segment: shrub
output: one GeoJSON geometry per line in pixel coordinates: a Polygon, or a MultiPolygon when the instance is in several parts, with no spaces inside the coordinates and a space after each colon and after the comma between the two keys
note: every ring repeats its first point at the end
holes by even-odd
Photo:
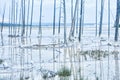
{"type": "Polygon", "coordinates": [[[2,58],[1,60],[0,58],[0,64],[4,63],[3,62],[2,58]]]}
{"type": "Polygon", "coordinates": [[[58,76],[62,77],[66,77],[71,75],[71,70],[70,70],[66,67],[61,68],[58,72],[58,76]]]}

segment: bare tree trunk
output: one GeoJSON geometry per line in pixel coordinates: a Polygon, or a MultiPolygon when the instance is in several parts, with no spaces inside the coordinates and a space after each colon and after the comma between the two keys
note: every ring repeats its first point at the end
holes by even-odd
{"type": "Polygon", "coordinates": [[[33,16],[33,12],[34,4],[34,0],[32,0],[32,7],[31,14],[31,18],[30,29],[30,36],[31,34],[32,26],[33,16]]]}
{"type": "Polygon", "coordinates": [[[28,6],[27,17],[27,24],[26,33],[26,37],[28,35],[28,31],[29,21],[29,14],[30,4],[30,0],[28,0],[28,6]]]}
{"type": "Polygon", "coordinates": [[[53,35],[55,35],[55,22],[56,10],[56,0],[54,0],[54,8],[53,21],[53,35]]]}
{"type": "Polygon", "coordinates": [[[1,35],[3,31],[3,29],[4,19],[5,13],[6,5],[5,3],[3,10],[2,22],[1,31],[1,35]]]}
{"type": "Polygon", "coordinates": [[[99,36],[101,36],[102,30],[102,26],[103,16],[103,12],[104,4],[104,0],[101,0],[101,10],[100,21],[99,32],[99,36]]]}
{"type": "Polygon", "coordinates": [[[79,5],[77,5],[77,11],[76,15],[77,13],[76,18],[77,16],[76,20],[77,18],[76,23],[76,34],[78,34],[78,30],[79,22],[79,5]]]}
{"type": "Polygon", "coordinates": [[[21,36],[24,36],[25,32],[25,0],[21,0],[22,12],[22,31],[21,36]]]}
{"type": "Polygon", "coordinates": [[[83,15],[82,17],[83,10],[82,6],[83,8],[83,0],[81,0],[81,1],[80,5],[81,3],[80,10],[81,8],[80,13],[80,18],[79,31],[79,36],[78,39],[80,43],[81,40],[81,35],[82,25],[82,21],[83,15]]]}
{"type": "Polygon", "coordinates": [[[64,43],[67,43],[66,36],[66,4],[65,0],[63,0],[64,12],[64,43]]]}
{"type": "Polygon", "coordinates": [[[69,37],[71,37],[71,36],[74,37],[75,27],[75,23],[77,10],[78,6],[79,0],[76,0],[75,6],[74,15],[72,18],[71,28],[70,32],[70,36],[69,37]]]}
{"type": "Polygon", "coordinates": [[[108,39],[110,36],[110,0],[108,0],[108,39]]]}
{"type": "MultiPolygon", "coordinates": [[[[14,0],[12,0],[11,6],[12,4],[11,15],[11,23],[12,25],[13,24],[14,15],[14,0]]],[[[11,35],[13,35],[13,25],[12,26],[11,24],[10,32],[11,32],[11,35]]]]}
{"type": "Polygon", "coordinates": [[[42,15],[42,2],[43,4],[42,0],[41,0],[40,5],[40,13],[39,26],[39,30],[38,34],[40,35],[41,34],[42,35],[41,23],[42,15]]]}
{"type": "Polygon", "coordinates": [[[11,16],[10,11],[10,6],[9,8],[9,36],[10,34],[10,26],[11,28],[10,23],[10,19],[11,18],[10,14],[11,16]]]}
{"type": "Polygon", "coordinates": [[[96,0],[96,37],[97,35],[97,27],[98,29],[97,22],[97,18],[98,20],[97,16],[98,6],[97,8],[98,4],[98,0],[96,0]]]}
{"type": "Polygon", "coordinates": [[[60,34],[60,30],[61,24],[61,12],[62,4],[61,0],[60,1],[60,5],[59,16],[59,25],[58,30],[58,34],[60,34]]]}
{"type": "Polygon", "coordinates": [[[118,32],[119,24],[119,20],[120,8],[120,0],[117,0],[117,11],[116,16],[115,29],[115,39],[114,37],[115,41],[118,41],[118,32]]]}
{"type": "Polygon", "coordinates": [[[13,26],[13,35],[15,35],[15,26],[16,28],[15,23],[15,11],[16,13],[15,8],[15,0],[13,0],[12,6],[14,7],[12,7],[13,11],[13,17],[12,15],[13,19],[12,20],[14,25],[13,26]]]}
{"type": "Polygon", "coordinates": [[[20,6],[19,17],[19,24],[18,31],[18,35],[19,35],[21,24],[21,18],[22,12],[22,8],[20,6]]]}
{"type": "Polygon", "coordinates": [[[16,33],[18,25],[17,27],[17,25],[18,13],[18,3],[16,3],[16,18],[15,16],[16,20],[15,18],[16,25],[15,30],[15,34],[17,37],[16,33]]]}

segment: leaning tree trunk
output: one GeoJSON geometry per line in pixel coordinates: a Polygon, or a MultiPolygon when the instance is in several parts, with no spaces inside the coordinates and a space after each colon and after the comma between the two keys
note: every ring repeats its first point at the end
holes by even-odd
{"type": "Polygon", "coordinates": [[[100,21],[99,32],[99,36],[101,36],[102,30],[102,26],[103,16],[103,12],[104,4],[104,0],[101,0],[101,10],[100,21]]]}
{"type": "MultiPolygon", "coordinates": [[[[76,0],[76,3],[75,3],[75,10],[74,10],[74,15],[73,15],[73,11],[72,10],[73,10],[73,7],[71,7],[71,19],[72,19],[72,22],[71,22],[71,30],[70,31],[69,39],[70,37],[74,37],[74,32],[75,32],[75,21],[76,21],[76,14],[77,14],[78,4],[79,3],[79,0],[76,0]]],[[[72,4],[72,3],[71,3],[72,4]]],[[[73,6],[73,5],[72,6],[73,6]]]]}
{"type": "Polygon", "coordinates": [[[1,35],[3,31],[3,29],[4,19],[5,13],[5,9],[6,5],[4,5],[4,9],[2,18],[2,22],[1,31],[1,35]]]}
{"type": "Polygon", "coordinates": [[[116,16],[115,29],[115,36],[114,40],[117,41],[118,41],[118,33],[119,23],[119,19],[120,7],[120,0],[117,0],[117,9],[116,13],[117,11],[116,16]]]}

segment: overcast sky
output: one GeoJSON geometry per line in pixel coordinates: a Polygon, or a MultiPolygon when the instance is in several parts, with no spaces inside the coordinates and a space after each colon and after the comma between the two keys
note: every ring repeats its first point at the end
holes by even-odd
{"type": "MultiPolygon", "coordinates": [[[[85,0],[85,4],[84,19],[86,23],[95,23],[95,9],[96,5],[95,7],[96,3],[95,5],[96,1],[95,3],[96,0],[85,0]]],[[[42,22],[45,23],[51,23],[53,20],[53,9],[54,5],[53,7],[54,0],[43,0],[43,7],[42,22]]],[[[11,0],[0,0],[0,20],[1,20],[3,12],[4,5],[6,4],[5,20],[7,22],[9,18],[9,9],[11,9],[11,0]]],[[[38,23],[39,21],[39,12],[40,0],[34,0],[35,5],[34,3],[33,23],[38,23]]],[[[110,15],[111,13],[110,17],[111,23],[114,23],[116,12],[116,0],[110,0],[111,2],[111,11],[110,15]]],[[[71,18],[71,14],[70,10],[72,9],[70,9],[71,3],[70,5],[71,0],[66,0],[66,11],[67,19],[67,23],[70,23],[71,18]]],[[[104,6],[104,11],[103,22],[106,23],[107,23],[108,19],[107,21],[108,8],[107,10],[108,6],[107,4],[108,0],[103,0],[105,1],[104,6]]],[[[57,0],[56,16],[56,22],[58,22],[58,21],[59,15],[58,17],[59,11],[59,6],[60,0],[57,0]]],[[[102,0],[98,0],[98,21],[99,23],[100,13],[100,1],[102,0]]],[[[20,0],[15,0],[16,4],[18,4],[18,7],[20,7],[20,0]]],[[[28,0],[24,0],[26,1],[26,9],[27,7],[28,3],[27,5],[28,0]]],[[[18,14],[20,10],[21,9],[18,9],[18,14]]],[[[26,12],[27,13],[27,9],[26,12]]],[[[27,14],[25,15],[27,16],[27,14]]],[[[31,6],[31,3],[30,4],[31,6]]]]}

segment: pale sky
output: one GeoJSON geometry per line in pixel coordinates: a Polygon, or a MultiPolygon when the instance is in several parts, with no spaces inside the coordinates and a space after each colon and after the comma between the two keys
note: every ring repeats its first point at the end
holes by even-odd
{"type": "MultiPolygon", "coordinates": [[[[54,0],[43,0],[43,5],[42,22],[45,23],[52,23],[53,19],[53,9],[54,5],[53,7],[54,0]]],[[[95,5],[96,1],[95,3],[96,0],[85,0],[85,8],[84,19],[86,23],[95,23],[95,9],[96,5],[95,7],[96,3],[95,5]]],[[[4,5],[6,4],[5,20],[5,22],[7,22],[9,17],[9,9],[11,9],[11,0],[0,0],[0,20],[1,20],[3,12],[4,5]]],[[[33,23],[38,23],[39,21],[39,10],[40,0],[34,0],[34,8],[33,19],[33,23]]],[[[111,2],[111,11],[110,15],[111,13],[110,17],[111,23],[114,23],[116,12],[116,0],[110,0],[111,2]]],[[[66,7],[67,23],[70,23],[71,19],[71,14],[70,10],[72,9],[70,9],[71,3],[70,4],[71,0],[66,0],[66,7]]],[[[103,0],[105,1],[104,6],[104,11],[103,22],[106,23],[107,23],[108,19],[107,21],[108,8],[107,10],[108,6],[107,4],[108,0],[103,0]]],[[[58,16],[59,12],[59,5],[60,1],[59,3],[60,0],[57,0],[56,16],[56,22],[58,22],[59,14],[58,16]]],[[[98,21],[99,23],[100,13],[100,1],[102,0],[98,0],[98,21]]],[[[20,7],[20,0],[15,0],[16,2],[17,4],[18,2],[18,7],[20,7]]],[[[26,1],[26,9],[27,7],[28,3],[27,5],[28,0],[24,0],[26,1]]],[[[19,14],[20,9],[17,10],[19,10],[18,12],[19,14]]],[[[74,2],[73,4],[75,4],[74,2]]],[[[27,13],[27,9],[26,12],[27,13]]],[[[27,14],[25,15],[27,16],[27,14]]]]}

